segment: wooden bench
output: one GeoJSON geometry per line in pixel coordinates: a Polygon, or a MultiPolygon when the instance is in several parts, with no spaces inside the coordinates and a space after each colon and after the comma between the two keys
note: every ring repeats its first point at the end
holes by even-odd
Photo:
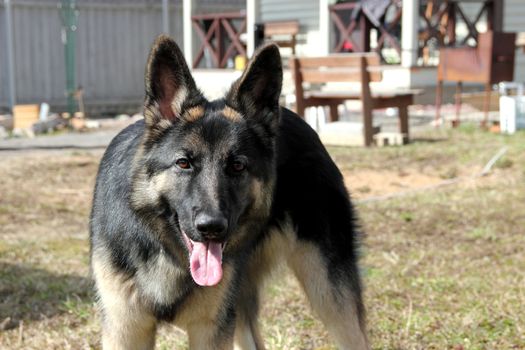
{"type": "Polygon", "coordinates": [[[299,32],[299,22],[294,20],[290,21],[280,21],[264,22],[264,38],[273,42],[277,44],[281,47],[288,47],[292,49],[292,55],[296,55],[295,47],[297,42],[296,37],[299,32]]]}
{"type": "Polygon", "coordinates": [[[379,56],[374,53],[365,53],[363,54],[351,54],[335,55],[322,57],[292,58],[290,64],[295,85],[296,103],[296,112],[304,118],[305,108],[315,106],[329,106],[331,122],[339,119],[337,107],[346,100],[362,100],[362,105],[364,142],[367,147],[373,144],[373,110],[391,107],[396,107],[399,111],[399,128],[406,144],[409,140],[408,106],[413,104],[414,95],[421,91],[411,90],[401,91],[392,89],[391,91],[372,91],[369,83],[381,81],[382,76],[379,56]],[[330,82],[358,82],[360,86],[359,91],[328,91],[317,89],[305,90],[303,83],[318,84],[324,84],[330,82]]]}

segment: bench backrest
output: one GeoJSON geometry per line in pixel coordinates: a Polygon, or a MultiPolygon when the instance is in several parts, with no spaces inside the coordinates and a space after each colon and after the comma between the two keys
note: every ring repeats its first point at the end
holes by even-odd
{"type": "Polygon", "coordinates": [[[277,44],[281,47],[287,47],[292,49],[292,55],[295,55],[295,48],[297,41],[297,37],[300,29],[299,22],[295,20],[288,21],[282,21],[264,22],[264,35],[265,39],[269,40],[277,44]]]}
{"type": "Polygon", "coordinates": [[[382,77],[379,68],[380,60],[378,55],[374,53],[367,53],[363,54],[349,54],[333,55],[321,57],[305,57],[299,58],[295,57],[291,59],[291,65],[292,71],[301,82],[312,83],[345,82],[361,82],[363,77],[363,72],[368,72],[369,81],[380,81],[382,77]]]}
{"type": "Polygon", "coordinates": [[[294,20],[290,21],[284,21],[264,22],[264,33],[266,37],[270,37],[276,35],[297,35],[299,32],[299,22],[294,20]]]}
{"type": "Polygon", "coordinates": [[[296,103],[299,105],[303,104],[304,94],[303,83],[355,82],[361,83],[361,99],[364,101],[369,101],[371,97],[369,82],[381,81],[382,77],[380,66],[380,59],[378,55],[374,53],[360,53],[358,54],[342,54],[319,57],[306,57],[298,58],[293,56],[290,60],[290,66],[294,80],[296,96],[296,103]]]}

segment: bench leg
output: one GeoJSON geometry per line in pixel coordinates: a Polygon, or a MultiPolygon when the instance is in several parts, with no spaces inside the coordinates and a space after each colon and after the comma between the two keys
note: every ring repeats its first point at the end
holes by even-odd
{"type": "Polygon", "coordinates": [[[491,93],[491,85],[486,83],[485,88],[484,107],[484,118],[482,122],[481,123],[481,127],[483,128],[487,128],[488,126],[488,119],[490,107],[491,93]]]}
{"type": "Polygon", "coordinates": [[[440,124],[441,120],[441,115],[440,111],[442,102],[443,84],[443,80],[438,80],[438,82],[436,88],[436,106],[435,125],[437,128],[440,124]]]}
{"type": "Polygon", "coordinates": [[[296,114],[300,116],[301,118],[305,119],[305,111],[306,107],[302,104],[297,103],[295,109],[296,114]]]}
{"type": "Polygon", "coordinates": [[[460,81],[459,80],[456,86],[455,106],[456,112],[456,117],[455,122],[453,125],[454,127],[458,127],[460,123],[460,116],[462,100],[461,98],[462,90],[462,82],[460,81]]]}
{"type": "Polygon", "coordinates": [[[363,126],[364,140],[365,146],[371,146],[373,143],[373,120],[372,109],[368,106],[364,106],[363,109],[363,126]]]}
{"type": "Polygon", "coordinates": [[[337,121],[339,120],[338,109],[338,103],[333,103],[329,105],[330,113],[330,121],[333,122],[337,121]]]}
{"type": "Polygon", "coordinates": [[[405,144],[409,143],[409,123],[408,112],[408,108],[407,106],[403,106],[398,108],[399,116],[399,126],[400,132],[403,136],[403,144],[405,144]]]}

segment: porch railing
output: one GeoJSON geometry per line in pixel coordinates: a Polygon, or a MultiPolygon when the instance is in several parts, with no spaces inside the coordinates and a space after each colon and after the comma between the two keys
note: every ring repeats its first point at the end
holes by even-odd
{"type": "Polygon", "coordinates": [[[209,55],[213,68],[225,68],[230,60],[234,60],[235,56],[240,55],[246,57],[246,48],[240,37],[246,30],[246,16],[244,12],[233,12],[229,13],[221,13],[198,15],[192,16],[192,23],[195,30],[201,40],[201,45],[197,53],[193,62],[193,68],[198,68],[205,55],[209,55]]]}
{"type": "MultiPolygon", "coordinates": [[[[501,30],[502,24],[502,5],[501,0],[420,0],[419,12],[420,22],[418,46],[419,55],[425,63],[430,50],[434,50],[442,46],[451,46],[477,43],[478,31],[477,26],[481,21],[486,20],[488,30],[501,30]],[[480,7],[474,17],[468,17],[461,5],[466,3],[479,3],[480,7]],[[459,23],[463,23],[467,29],[464,37],[458,38],[456,29],[459,23]]],[[[362,6],[362,2],[358,1],[336,4],[329,7],[330,16],[335,36],[332,47],[332,52],[367,52],[372,50],[378,52],[384,61],[388,61],[383,55],[385,47],[390,47],[395,54],[394,61],[400,61],[401,49],[400,40],[401,34],[402,0],[390,0],[382,15],[374,16],[362,6]],[[371,48],[371,31],[377,31],[376,47],[371,48]]]]}

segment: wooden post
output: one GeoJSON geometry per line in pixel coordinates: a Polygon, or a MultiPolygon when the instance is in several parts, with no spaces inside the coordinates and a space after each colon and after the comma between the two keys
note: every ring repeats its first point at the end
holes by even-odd
{"type": "Polygon", "coordinates": [[[14,52],[12,24],[12,9],[11,0],[4,0],[5,18],[6,47],[5,49],[7,53],[7,69],[8,79],[9,99],[9,103],[12,111],[16,103],[16,91],[15,68],[15,61],[14,52]]]}
{"type": "Polygon", "coordinates": [[[295,111],[300,117],[305,118],[305,114],[304,91],[302,85],[302,78],[298,59],[294,57],[291,57],[289,62],[295,89],[296,102],[296,106],[295,111]]]}
{"type": "Polygon", "coordinates": [[[484,108],[484,118],[480,125],[483,127],[488,127],[488,118],[490,106],[491,92],[492,85],[489,83],[485,85],[485,89],[484,108]]]}
{"type": "Polygon", "coordinates": [[[370,22],[369,20],[363,12],[361,12],[359,19],[360,36],[360,40],[361,52],[370,52],[370,32],[372,27],[370,22]]]}
{"type": "Polygon", "coordinates": [[[217,23],[215,31],[215,35],[216,51],[215,50],[217,64],[217,68],[225,68],[226,66],[226,62],[222,63],[223,51],[223,43],[222,30],[222,26],[219,19],[218,18],[213,21],[216,21],[217,23]]]}
{"type": "Polygon", "coordinates": [[[460,123],[460,115],[462,99],[461,100],[462,88],[462,82],[458,80],[456,87],[455,106],[456,117],[454,127],[458,127],[460,123]]]}
{"type": "Polygon", "coordinates": [[[443,86],[443,80],[438,80],[436,88],[436,103],[435,110],[436,108],[435,121],[435,126],[438,127],[439,123],[442,118],[441,117],[440,110],[442,102],[443,86]]]}
{"type": "Polygon", "coordinates": [[[499,32],[504,30],[504,0],[495,0],[488,4],[489,8],[488,15],[490,17],[488,21],[489,23],[489,30],[491,30],[499,32]]]}
{"type": "Polygon", "coordinates": [[[409,141],[409,123],[408,106],[406,105],[401,106],[403,107],[398,107],[399,119],[399,128],[403,138],[403,144],[407,144],[409,141]]]}
{"type": "Polygon", "coordinates": [[[371,95],[370,86],[370,78],[367,64],[366,57],[360,57],[361,95],[361,99],[363,106],[363,133],[365,146],[371,146],[373,142],[373,103],[371,95]]]}
{"type": "Polygon", "coordinates": [[[456,27],[456,6],[458,6],[454,3],[448,3],[448,8],[447,13],[448,11],[448,15],[447,30],[446,28],[448,39],[449,37],[449,45],[451,45],[455,44],[456,40],[456,32],[455,34],[456,27]]]}
{"type": "Polygon", "coordinates": [[[338,102],[334,102],[329,105],[330,115],[330,122],[334,122],[339,120],[338,108],[339,104],[338,102]]]}

